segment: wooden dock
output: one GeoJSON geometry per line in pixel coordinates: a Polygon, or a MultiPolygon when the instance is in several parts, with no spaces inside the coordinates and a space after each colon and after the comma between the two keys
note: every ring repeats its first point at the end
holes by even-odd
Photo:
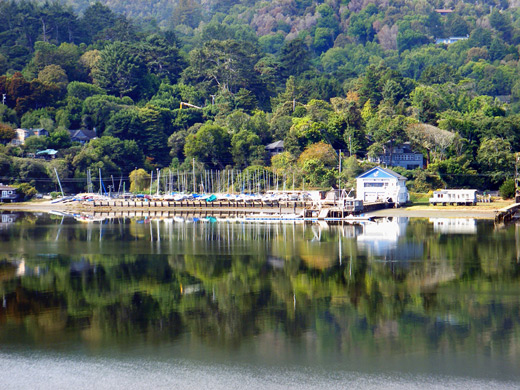
{"type": "Polygon", "coordinates": [[[168,201],[119,200],[101,200],[82,202],[82,205],[95,214],[104,213],[122,213],[128,215],[143,215],[152,213],[159,216],[176,215],[214,215],[218,216],[233,215],[242,215],[260,213],[271,213],[279,215],[290,214],[300,214],[305,218],[315,218],[322,220],[331,218],[336,219],[342,219],[350,216],[385,208],[394,207],[393,203],[376,202],[363,204],[363,210],[351,211],[347,208],[328,206],[321,207],[310,201],[278,201],[266,202],[257,200],[253,201],[232,201],[228,200],[209,202],[202,200],[168,201]]]}
{"type": "Polygon", "coordinates": [[[511,221],[513,217],[520,208],[520,203],[515,203],[511,205],[498,210],[495,216],[495,223],[506,223],[511,221]]]}

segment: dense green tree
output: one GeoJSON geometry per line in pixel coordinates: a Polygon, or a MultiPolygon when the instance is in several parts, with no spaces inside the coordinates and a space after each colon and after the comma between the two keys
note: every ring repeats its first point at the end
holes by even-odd
{"type": "Polygon", "coordinates": [[[57,85],[61,89],[65,89],[68,83],[68,79],[66,74],[64,70],[58,65],[49,65],[44,68],[38,73],[38,80],[44,83],[53,84],[57,85]]]}
{"type": "Polygon", "coordinates": [[[199,3],[193,0],[180,0],[177,5],[174,9],[171,17],[171,21],[173,26],[182,25],[186,25],[196,29],[202,19],[202,11],[201,7],[199,3]]]}
{"type": "Polygon", "coordinates": [[[70,134],[67,130],[63,129],[56,129],[50,134],[48,142],[48,147],[59,150],[69,148],[72,144],[70,134]]]}
{"type": "Polygon", "coordinates": [[[30,159],[20,159],[15,161],[13,169],[14,172],[21,182],[28,183],[32,186],[41,191],[47,191],[53,188],[50,182],[48,174],[44,164],[38,160],[30,159]]]}
{"type": "Polygon", "coordinates": [[[84,125],[88,128],[96,128],[98,136],[102,134],[112,115],[126,106],[132,105],[133,101],[128,97],[120,98],[104,95],[92,95],[84,100],[82,112],[84,125]]]}
{"type": "Polygon", "coordinates": [[[243,168],[249,165],[254,165],[254,163],[263,163],[265,159],[265,149],[261,142],[260,137],[256,134],[250,131],[244,129],[234,134],[231,140],[231,152],[234,162],[237,167],[243,168]]]}
{"type": "Polygon", "coordinates": [[[25,152],[30,153],[35,153],[39,151],[47,149],[49,144],[49,139],[48,137],[30,136],[25,140],[24,147],[25,152]]]}
{"type": "Polygon", "coordinates": [[[67,86],[67,97],[68,99],[72,98],[76,98],[82,101],[91,96],[98,95],[104,95],[105,91],[101,88],[95,85],[84,82],[72,81],[67,86]]]}
{"type": "Polygon", "coordinates": [[[411,29],[407,29],[402,32],[400,30],[397,36],[397,46],[400,53],[406,50],[410,50],[415,47],[424,45],[429,43],[429,39],[424,34],[415,31],[411,29]]]}
{"type": "Polygon", "coordinates": [[[146,39],[134,49],[138,51],[142,61],[146,66],[149,73],[161,78],[166,77],[172,83],[176,81],[179,77],[181,72],[185,65],[184,60],[176,47],[171,45],[166,39],[157,34],[146,36],[146,39]]]}
{"type": "Polygon", "coordinates": [[[109,173],[119,174],[123,173],[128,174],[136,167],[142,167],[144,162],[144,157],[136,142],[132,140],[121,140],[114,137],[104,136],[90,141],[74,158],[72,162],[77,174],[81,172],[85,172],[89,168],[95,171],[99,168],[105,169],[109,173]]]}
{"type": "Polygon", "coordinates": [[[297,76],[299,75],[310,67],[310,53],[308,48],[302,39],[297,38],[285,43],[280,50],[280,54],[279,54],[282,71],[285,77],[293,76],[297,76]]]}
{"type": "Polygon", "coordinates": [[[194,49],[190,54],[190,65],[185,71],[183,75],[184,82],[197,84],[206,89],[207,93],[224,92],[228,92],[235,93],[244,88],[254,93],[258,91],[261,86],[259,82],[258,74],[254,67],[259,58],[257,48],[248,42],[240,42],[233,40],[227,40],[221,41],[214,40],[204,43],[200,49],[194,49]]]}
{"type": "Polygon", "coordinates": [[[141,169],[136,169],[129,173],[130,185],[130,192],[136,193],[137,192],[141,192],[148,188],[150,184],[150,176],[144,169],[140,168],[141,169]]]}
{"type": "Polygon", "coordinates": [[[231,162],[230,147],[231,140],[224,128],[208,123],[200,128],[196,134],[191,134],[187,137],[184,149],[186,157],[189,159],[193,158],[213,168],[223,168],[231,162]]]}
{"type": "Polygon", "coordinates": [[[141,89],[148,86],[143,84],[146,74],[146,68],[140,56],[134,51],[130,45],[120,42],[116,42],[105,47],[97,64],[93,75],[97,85],[104,89],[111,94],[116,95],[120,97],[127,96],[138,98],[148,92],[141,89]]]}
{"type": "Polygon", "coordinates": [[[104,30],[110,28],[115,24],[117,17],[115,13],[110,10],[110,8],[104,5],[101,2],[97,1],[95,3],[86,8],[81,19],[81,22],[86,32],[87,38],[91,42],[101,35],[104,30]]]}
{"type": "Polygon", "coordinates": [[[483,171],[489,175],[490,182],[495,185],[496,188],[505,180],[512,177],[514,173],[514,155],[511,151],[511,147],[509,142],[499,138],[484,139],[478,150],[477,160],[483,171]]]}

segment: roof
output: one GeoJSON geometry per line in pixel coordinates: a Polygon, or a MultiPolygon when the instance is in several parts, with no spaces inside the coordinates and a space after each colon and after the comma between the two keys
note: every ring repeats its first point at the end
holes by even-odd
{"type": "Polygon", "coordinates": [[[435,12],[440,13],[450,13],[455,12],[451,9],[435,9],[435,12]]]}
{"type": "Polygon", "coordinates": [[[267,145],[265,148],[268,149],[272,149],[283,148],[284,146],[284,141],[282,140],[280,140],[267,145]]]}
{"type": "Polygon", "coordinates": [[[69,131],[71,138],[90,140],[96,137],[96,132],[93,130],[81,129],[77,129],[79,130],[69,130],[69,131]]]}
{"type": "Polygon", "coordinates": [[[36,153],[38,155],[43,154],[54,155],[58,153],[58,151],[53,149],[45,149],[47,150],[43,150],[36,153]]]}
{"type": "Polygon", "coordinates": [[[389,178],[402,179],[407,180],[405,177],[387,168],[384,168],[377,166],[366,172],[357,177],[356,179],[367,178],[389,178]]]}
{"type": "Polygon", "coordinates": [[[24,128],[18,128],[14,130],[17,132],[23,131],[29,134],[39,134],[44,132],[47,133],[49,132],[44,128],[28,128],[30,129],[24,128]]]}
{"type": "Polygon", "coordinates": [[[473,189],[443,189],[441,190],[437,190],[433,192],[436,193],[450,193],[467,192],[476,192],[479,190],[473,189]]]}
{"type": "Polygon", "coordinates": [[[16,190],[16,188],[14,187],[9,186],[1,184],[0,185],[0,190],[16,190]]]}

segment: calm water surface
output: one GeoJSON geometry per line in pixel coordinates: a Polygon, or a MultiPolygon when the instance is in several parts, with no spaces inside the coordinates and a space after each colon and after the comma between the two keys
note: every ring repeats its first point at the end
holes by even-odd
{"type": "Polygon", "coordinates": [[[421,219],[393,218],[356,226],[336,226],[286,223],[194,222],[124,218],[86,223],[53,214],[0,213],[0,367],[2,371],[2,388],[96,388],[119,389],[165,388],[199,389],[374,388],[520,388],[520,229],[514,225],[498,229],[491,222],[468,219],[421,219]]]}

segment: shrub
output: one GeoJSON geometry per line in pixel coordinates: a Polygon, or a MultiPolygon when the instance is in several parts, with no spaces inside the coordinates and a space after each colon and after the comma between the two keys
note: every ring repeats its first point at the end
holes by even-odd
{"type": "Polygon", "coordinates": [[[502,198],[506,199],[515,197],[515,186],[514,179],[508,179],[503,182],[503,183],[499,188],[499,192],[502,198]]]}
{"type": "Polygon", "coordinates": [[[21,194],[23,196],[23,200],[27,200],[32,198],[33,197],[37,194],[37,190],[34,187],[27,183],[22,183],[14,186],[17,188],[17,192],[21,194]]]}

